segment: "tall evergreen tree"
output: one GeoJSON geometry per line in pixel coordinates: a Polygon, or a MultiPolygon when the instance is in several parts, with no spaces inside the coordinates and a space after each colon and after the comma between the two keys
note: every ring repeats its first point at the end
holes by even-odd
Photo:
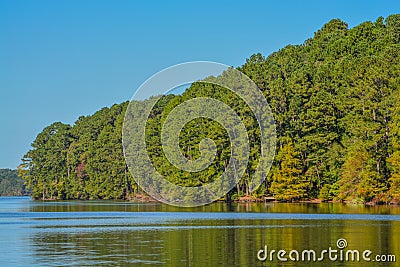
{"type": "Polygon", "coordinates": [[[298,159],[299,153],[295,151],[292,142],[290,142],[284,146],[280,152],[278,159],[280,163],[278,169],[274,175],[270,190],[273,194],[276,199],[281,200],[290,201],[302,199],[307,197],[307,190],[309,187],[309,183],[306,179],[302,172],[302,166],[300,160],[298,159]]]}

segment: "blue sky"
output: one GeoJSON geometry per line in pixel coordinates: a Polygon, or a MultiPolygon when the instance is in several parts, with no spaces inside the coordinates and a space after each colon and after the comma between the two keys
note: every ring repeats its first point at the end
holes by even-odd
{"type": "Polygon", "coordinates": [[[368,1],[319,1],[165,1],[111,1],[87,0],[29,1],[1,0],[0,8],[0,168],[16,168],[21,158],[37,135],[44,127],[56,121],[72,124],[80,115],[90,115],[102,107],[129,100],[135,91],[147,78],[166,67],[179,63],[196,60],[214,61],[233,66],[242,65],[249,56],[258,52],[267,55],[289,44],[300,44],[332,18],[339,18],[347,22],[351,28],[366,20],[374,21],[380,16],[386,17],[391,14],[400,13],[400,2],[396,0],[368,1]]]}

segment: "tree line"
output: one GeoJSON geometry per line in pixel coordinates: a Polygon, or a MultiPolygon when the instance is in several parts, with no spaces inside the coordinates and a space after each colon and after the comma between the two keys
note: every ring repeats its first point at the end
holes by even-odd
{"type": "Polygon", "coordinates": [[[17,170],[5,169],[0,169],[0,196],[22,196],[27,195],[29,194],[29,190],[27,190],[23,180],[22,178],[18,176],[18,174],[17,170]]]}
{"type": "MultiPolygon", "coordinates": [[[[257,198],[270,195],[281,201],[292,201],[313,198],[332,200],[360,202],[400,202],[400,15],[391,15],[385,19],[381,17],[374,22],[368,21],[350,29],[345,22],[334,18],[301,45],[289,45],[266,57],[259,54],[253,55],[238,69],[252,79],[263,93],[269,103],[275,119],[277,135],[277,145],[275,161],[263,184],[254,192],[249,192],[249,183],[260,156],[260,133],[254,117],[247,106],[238,96],[220,86],[198,82],[194,83],[181,95],[166,95],[157,102],[146,124],[146,143],[150,158],[157,170],[173,183],[188,186],[195,186],[212,181],[224,171],[230,155],[230,144],[226,131],[216,122],[203,118],[196,119],[186,124],[179,137],[181,151],[189,160],[199,157],[199,142],[207,136],[216,142],[217,151],[214,161],[209,167],[198,173],[183,172],[169,163],[163,152],[161,144],[161,133],[162,123],[174,107],[192,98],[208,96],[224,102],[238,113],[247,129],[250,143],[250,153],[248,166],[240,182],[228,194],[228,198],[235,199],[250,195],[257,198]]],[[[33,197],[40,199],[132,199],[141,191],[126,167],[121,141],[122,126],[128,101],[98,111],[93,115],[80,117],[72,126],[58,122],[52,124],[39,133],[18,169],[33,197]]],[[[222,74],[218,79],[229,79],[229,75],[222,74]]]]}

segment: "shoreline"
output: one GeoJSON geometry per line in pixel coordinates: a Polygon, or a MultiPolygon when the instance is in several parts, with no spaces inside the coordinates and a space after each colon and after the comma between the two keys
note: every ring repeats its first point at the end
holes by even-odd
{"type": "MultiPolygon", "coordinates": [[[[272,197],[268,197],[256,198],[249,196],[243,196],[236,200],[231,200],[227,201],[223,199],[217,200],[212,203],[231,203],[242,204],[249,203],[247,204],[258,203],[275,203],[298,204],[315,204],[332,203],[336,203],[346,205],[373,206],[400,206],[400,202],[391,202],[387,203],[381,202],[380,203],[374,202],[339,201],[333,200],[326,201],[321,199],[315,198],[305,200],[287,201],[279,201],[272,197]]],[[[49,202],[54,201],[116,201],[129,202],[152,203],[163,203],[147,195],[139,194],[139,195],[125,199],[54,199],[56,198],[50,199],[51,198],[43,199],[33,199],[30,195],[18,196],[1,196],[4,197],[30,197],[32,200],[39,201],[49,202]]]]}

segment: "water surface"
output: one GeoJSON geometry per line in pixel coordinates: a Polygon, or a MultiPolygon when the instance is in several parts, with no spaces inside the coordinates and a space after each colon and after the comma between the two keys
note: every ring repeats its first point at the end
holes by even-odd
{"type": "Polygon", "coordinates": [[[211,266],[399,266],[400,256],[400,207],[392,206],[378,206],[370,207],[335,204],[295,204],[273,203],[236,204],[215,203],[207,206],[193,208],[179,208],[157,203],[138,203],[118,201],[67,201],[51,202],[33,201],[26,197],[0,197],[0,266],[211,266]],[[371,250],[376,255],[397,255],[397,263],[339,261],[330,261],[327,256],[323,262],[281,262],[276,259],[262,262],[257,257],[257,253],[267,245],[269,250],[302,250],[312,249],[318,252],[329,247],[337,249],[337,239],[346,239],[348,246],[344,249],[371,250]]]}

